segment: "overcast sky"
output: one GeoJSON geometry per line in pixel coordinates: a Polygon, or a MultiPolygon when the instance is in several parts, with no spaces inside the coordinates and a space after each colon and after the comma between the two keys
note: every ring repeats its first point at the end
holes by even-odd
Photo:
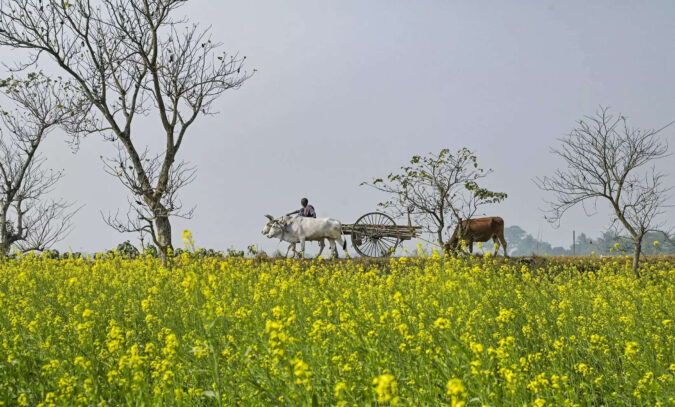
{"type": "MultiPolygon", "coordinates": [[[[546,224],[541,211],[546,197],[531,181],[537,175],[549,174],[561,164],[548,151],[579,119],[604,105],[624,114],[635,127],[657,128],[675,119],[675,23],[675,1],[345,1],[217,1],[193,0],[177,11],[202,24],[212,26],[213,38],[222,42],[225,50],[247,56],[247,68],[258,72],[238,90],[226,92],[217,104],[218,115],[199,119],[188,135],[179,156],[198,166],[197,180],[182,192],[185,206],[197,206],[193,220],[173,222],[174,246],[181,247],[181,231],[189,227],[198,246],[220,249],[256,244],[268,250],[286,247],[261,235],[265,212],[276,216],[299,207],[300,197],[307,196],[321,217],[333,217],[352,224],[360,215],[373,210],[386,196],[358,184],[373,177],[383,176],[405,164],[412,155],[467,146],[477,154],[482,167],[494,169],[487,186],[510,194],[507,200],[486,212],[503,217],[507,226],[517,224],[536,237],[569,247],[573,230],[597,237],[608,224],[607,211],[589,219],[580,208],[567,214],[558,230],[546,224]]],[[[65,169],[66,176],[53,194],[84,205],[75,218],[75,230],[57,249],[99,251],[136,236],[119,234],[106,227],[100,215],[126,206],[126,190],[104,172],[99,156],[113,152],[113,146],[91,135],[74,156],[59,133],[53,133],[43,148],[51,167],[65,169]]],[[[163,137],[152,122],[136,130],[136,140],[147,137],[149,143],[163,137]]],[[[675,184],[675,157],[663,160],[671,184],[675,184]]],[[[18,53],[0,48],[1,60],[12,61],[18,53]]],[[[661,133],[673,146],[675,127],[661,133]]]]}

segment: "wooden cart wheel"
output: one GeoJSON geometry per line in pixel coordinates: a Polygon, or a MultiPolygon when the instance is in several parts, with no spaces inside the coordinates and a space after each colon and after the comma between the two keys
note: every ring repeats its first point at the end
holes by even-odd
{"type": "Polygon", "coordinates": [[[371,212],[362,216],[354,223],[351,235],[352,244],[355,249],[360,255],[368,257],[385,257],[389,256],[394,252],[399,241],[396,237],[387,236],[386,230],[388,226],[395,226],[394,220],[389,216],[385,214],[377,212],[371,212]]]}

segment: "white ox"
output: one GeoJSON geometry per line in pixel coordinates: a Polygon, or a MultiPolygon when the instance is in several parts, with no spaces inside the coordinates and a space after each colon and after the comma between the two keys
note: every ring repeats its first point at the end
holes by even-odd
{"type": "Polygon", "coordinates": [[[343,237],[342,228],[341,224],[338,220],[330,218],[316,218],[296,216],[285,216],[276,219],[269,215],[265,215],[269,220],[261,232],[269,238],[277,238],[290,244],[285,254],[288,255],[288,251],[292,249],[294,257],[296,255],[295,244],[300,242],[301,246],[301,254],[305,255],[305,241],[319,241],[320,250],[317,256],[320,256],[325,246],[324,239],[328,239],[333,255],[337,257],[338,253],[335,242],[337,241],[346,253],[346,241],[343,237]]]}

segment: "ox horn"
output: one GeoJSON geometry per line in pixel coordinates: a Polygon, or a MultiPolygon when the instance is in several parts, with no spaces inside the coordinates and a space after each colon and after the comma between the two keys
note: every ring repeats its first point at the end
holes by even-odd
{"type": "Polygon", "coordinates": [[[274,220],[274,219],[271,215],[267,214],[264,216],[266,217],[270,220],[274,220]]]}

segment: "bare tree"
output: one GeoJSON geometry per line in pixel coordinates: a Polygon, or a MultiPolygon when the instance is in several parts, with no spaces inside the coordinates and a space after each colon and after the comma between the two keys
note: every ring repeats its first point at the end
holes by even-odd
{"type": "Polygon", "coordinates": [[[71,229],[71,219],[75,212],[71,204],[62,200],[46,200],[45,197],[62,177],[62,172],[43,169],[44,158],[37,152],[42,142],[50,131],[62,124],[71,120],[77,120],[77,114],[72,111],[80,106],[73,105],[69,95],[69,86],[52,80],[40,74],[30,74],[28,79],[22,80],[11,78],[0,81],[0,89],[17,107],[9,111],[0,108],[0,256],[4,257],[8,255],[13,245],[20,251],[35,250],[44,250],[65,237],[71,229]]]}
{"type": "Polygon", "coordinates": [[[548,222],[559,224],[561,217],[572,207],[581,204],[588,216],[596,213],[598,200],[608,202],[614,214],[613,224],[619,223],[631,237],[634,243],[633,269],[637,276],[643,238],[647,232],[657,230],[664,225],[657,220],[663,211],[669,189],[664,186],[664,174],[655,169],[654,162],[668,154],[668,145],[657,137],[658,133],[668,126],[655,130],[647,130],[629,127],[625,116],[611,116],[608,108],[603,107],[593,116],[587,116],[578,122],[578,126],[560,140],[561,147],[552,149],[552,153],[563,160],[565,168],[556,170],[553,176],[534,179],[536,184],[543,190],[554,193],[554,200],[547,202],[549,209],[548,222]]]}
{"type": "Polygon", "coordinates": [[[408,214],[429,233],[434,235],[440,245],[444,243],[443,232],[464,219],[471,219],[482,205],[497,203],[508,197],[506,193],[496,192],[480,187],[478,183],[493,171],[479,168],[476,155],[465,147],[452,154],[449,149],[443,149],[437,154],[430,153],[425,156],[413,156],[408,166],[402,166],[400,173],[390,173],[386,179],[379,178],[360,184],[369,186],[391,195],[390,199],[378,205],[398,217],[408,214]]]}
{"type": "Polygon", "coordinates": [[[170,216],[190,216],[190,211],[181,211],[181,205],[176,201],[178,189],[192,179],[194,171],[177,158],[186,134],[198,116],[212,113],[212,102],[226,90],[239,87],[250,76],[241,70],[245,58],[218,53],[219,44],[211,42],[209,30],[201,30],[186,19],[176,19],[172,16],[185,0],[83,0],[75,2],[60,0],[1,0],[0,5],[0,45],[33,51],[31,59],[18,69],[37,63],[44,57],[56,63],[66,75],[77,83],[82,94],[89,102],[87,119],[70,125],[66,130],[76,138],[93,133],[101,133],[118,147],[117,154],[107,159],[107,171],[118,178],[132,192],[130,213],[127,218],[109,217],[107,222],[122,232],[150,232],[163,260],[172,247],[170,216]],[[134,131],[138,118],[151,115],[159,120],[158,134],[162,135],[164,148],[154,155],[148,152],[148,140],[134,131]]]}
{"type": "MultiPolygon", "coordinates": [[[[140,234],[142,240],[149,235],[154,244],[159,247],[158,235],[155,229],[156,216],[145,203],[137,198],[128,198],[128,209],[126,215],[122,216],[118,212],[113,215],[109,214],[103,218],[107,224],[122,233],[129,232],[136,232],[140,234]]],[[[192,218],[193,208],[183,210],[183,205],[177,193],[180,189],[194,180],[195,168],[189,165],[184,160],[173,165],[170,170],[164,194],[161,200],[161,206],[166,209],[166,213],[175,217],[192,218]]],[[[135,196],[141,195],[142,187],[138,182],[133,171],[134,167],[129,162],[124,150],[118,148],[118,156],[114,158],[103,158],[105,172],[118,178],[127,189],[135,196]]],[[[151,184],[155,185],[159,182],[163,161],[162,155],[149,156],[149,150],[145,149],[140,155],[144,170],[151,184]]]]}

